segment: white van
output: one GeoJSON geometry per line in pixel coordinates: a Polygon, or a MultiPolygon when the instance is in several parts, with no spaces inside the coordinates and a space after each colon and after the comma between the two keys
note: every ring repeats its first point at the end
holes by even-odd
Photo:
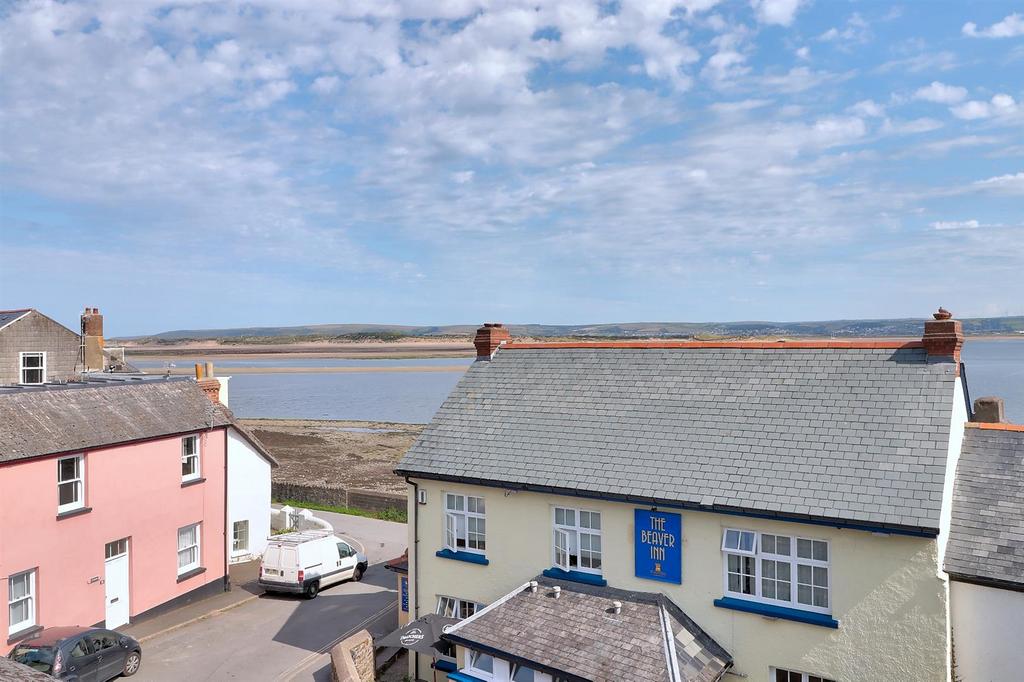
{"type": "Polygon", "coordinates": [[[349,579],[360,580],[367,567],[367,558],[348,543],[336,537],[328,530],[291,532],[271,537],[261,560],[259,585],[269,592],[284,592],[301,594],[310,599],[314,598],[322,588],[349,579]]]}

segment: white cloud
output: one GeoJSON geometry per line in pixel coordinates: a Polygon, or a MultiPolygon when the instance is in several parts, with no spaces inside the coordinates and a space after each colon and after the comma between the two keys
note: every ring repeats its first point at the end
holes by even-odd
{"type": "Polygon", "coordinates": [[[1017,113],[1021,109],[1013,97],[1004,93],[1000,93],[993,96],[990,101],[972,100],[950,109],[953,115],[960,119],[969,120],[983,119],[993,117],[1008,117],[1017,113]]]}
{"type": "Polygon", "coordinates": [[[929,85],[918,89],[913,95],[914,99],[943,104],[955,104],[963,101],[967,96],[967,89],[959,86],[953,86],[942,83],[938,81],[934,81],[929,85]]]}
{"type": "Polygon", "coordinates": [[[886,119],[882,127],[882,132],[888,134],[919,134],[936,130],[943,127],[942,122],[929,118],[919,118],[908,121],[903,121],[886,119]]]}
{"type": "Polygon", "coordinates": [[[969,220],[957,221],[940,221],[932,222],[930,225],[933,229],[942,231],[947,230],[972,229],[976,229],[980,227],[979,221],[974,219],[969,220]]]}
{"type": "Polygon", "coordinates": [[[1024,194],[1024,172],[1020,172],[1015,174],[1008,174],[997,176],[974,182],[973,186],[977,188],[1011,194],[1024,194]]]}
{"type": "Polygon", "coordinates": [[[810,57],[810,48],[804,46],[797,49],[795,53],[798,58],[802,60],[808,60],[810,57]]]}
{"type": "Polygon", "coordinates": [[[1024,35],[1024,15],[1014,13],[1009,15],[1002,20],[985,29],[979,30],[977,24],[970,22],[966,23],[962,28],[963,34],[972,37],[997,38],[1002,38],[1015,37],[1024,35]]]}
{"type": "Polygon", "coordinates": [[[870,99],[860,101],[847,109],[851,112],[860,116],[875,118],[883,117],[885,114],[885,107],[870,99]]]}
{"type": "Polygon", "coordinates": [[[862,44],[868,42],[871,37],[870,27],[866,20],[858,13],[853,13],[847,20],[845,24],[842,28],[833,27],[827,30],[817,37],[820,42],[832,42],[841,43],[847,46],[851,44],[862,44]]]}
{"type": "Polygon", "coordinates": [[[803,3],[803,0],[751,0],[751,5],[754,9],[760,23],[788,26],[792,23],[797,12],[803,3]]]}
{"type": "Polygon", "coordinates": [[[340,83],[340,79],[335,76],[320,76],[314,80],[310,87],[311,90],[319,94],[329,94],[336,91],[340,83]]]}

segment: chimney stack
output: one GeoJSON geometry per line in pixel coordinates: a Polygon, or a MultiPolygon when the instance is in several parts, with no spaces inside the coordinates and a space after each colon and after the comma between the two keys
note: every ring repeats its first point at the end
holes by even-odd
{"type": "Polygon", "coordinates": [[[997,397],[982,397],[974,400],[974,415],[972,421],[984,423],[1005,423],[1004,400],[997,397]]]}
{"type": "Polygon", "coordinates": [[[925,322],[923,341],[924,346],[929,357],[948,359],[956,363],[960,363],[960,353],[964,340],[961,321],[952,319],[952,313],[940,307],[933,315],[934,320],[925,322]]]}
{"type": "Polygon", "coordinates": [[[204,378],[198,380],[197,384],[200,388],[212,402],[219,403],[219,397],[221,385],[219,381],[215,378],[204,378]]]}
{"type": "Polygon", "coordinates": [[[510,340],[511,336],[508,330],[500,323],[485,323],[482,327],[477,330],[474,342],[477,352],[477,360],[489,360],[500,345],[510,340]]]}
{"type": "Polygon", "coordinates": [[[84,371],[104,371],[105,365],[103,350],[104,346],[103,329],[103,318],[98,308],[86,307],[81,317],[81,325],[82,359],[84,371]]]}

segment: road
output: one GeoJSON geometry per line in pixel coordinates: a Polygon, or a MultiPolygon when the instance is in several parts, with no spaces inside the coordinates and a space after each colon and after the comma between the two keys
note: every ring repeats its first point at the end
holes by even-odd
{"type": "Polygon", "coordinates": [[[232,609],[154,638],[144,643],[144,664],[135,679],[151,682],[195,682],[229,680],[288,680],[325,682],[330,679],[329,649],[337,642],[364,627],[377,637],[397,628],[397,596],[395,575],[382,566],[381,562],[399,555],[406,547],[406,525],[324,512],[315,513],[334,525],[338,535],[355,541],[367,555],[371,565],[360,583],[349,582],[327,588],[314,600],[282,595],[265,595],[232,609]]]}

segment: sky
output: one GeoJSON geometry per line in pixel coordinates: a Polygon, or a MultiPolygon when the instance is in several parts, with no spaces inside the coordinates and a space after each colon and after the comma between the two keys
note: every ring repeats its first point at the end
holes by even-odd
{"type": "Polygon", "coordinates": [[[941,304],[961,317],[1024,313],[1024,5],[998,2],[848,2],[825,0],[477,2],[473,0],[203,2],[37,1],[0,2],[0,308],[35,307],[74,327],[84,305],[102,308],[108,335],[143,334],[181,328],[356,322],[407,324],[774,320],[925,317],[941,304]]]}

